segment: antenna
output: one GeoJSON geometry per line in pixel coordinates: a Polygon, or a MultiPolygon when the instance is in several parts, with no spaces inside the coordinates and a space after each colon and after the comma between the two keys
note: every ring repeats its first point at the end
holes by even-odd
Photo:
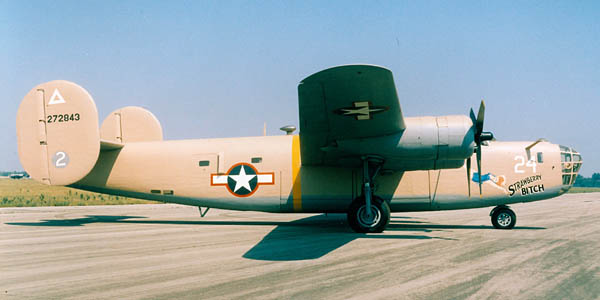
{"type": "Polygon", "coordinates": [[[297,128],[293,125],[288,125],[284,126],[279,129],[286,132],[286,135],[291,135],[296,129],[297,128]]]}

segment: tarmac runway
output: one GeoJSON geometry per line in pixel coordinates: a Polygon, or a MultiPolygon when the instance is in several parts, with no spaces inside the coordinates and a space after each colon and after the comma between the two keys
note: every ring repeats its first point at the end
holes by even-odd
{"type": "Polygon", "coordinates": [[[157,299],[258,298],[347,299],[486,299],[600,299],[600,194],[568,194],[551,200],[511,206],[517,214],[517,227],[512,230],[496,230],[490,225],[489,208],[453,211],[393,214],[389,229],[382,234],[355,234],[348,228],[344,215],[276,214],[211,210],[205,218],[200,217],[197,208],[169,204],[75,207],[0,208],[0,299],[96,299],[153,298],[157,299]]]}

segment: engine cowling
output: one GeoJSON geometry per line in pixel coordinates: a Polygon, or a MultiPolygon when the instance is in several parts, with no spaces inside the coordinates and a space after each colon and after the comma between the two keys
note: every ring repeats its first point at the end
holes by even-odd
{"type": "Polygon", "coordinates": [[[458,168],[464,164],[464,160],[472,155],[475,147],[473,122],[467,116],[455,115],[447,116],[405,118],[406,129],[399,133],[387,136],[352,140],[337,141],[338,149],[348,154],[371,155],[378,155],[385,158],[385,168],[405,170],[423,170],[453,168],[458,168]]]}

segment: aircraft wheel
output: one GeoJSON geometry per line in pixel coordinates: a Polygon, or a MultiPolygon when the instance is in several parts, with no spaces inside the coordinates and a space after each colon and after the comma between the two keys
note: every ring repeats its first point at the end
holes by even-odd
{"type": "Polygon", "coordinates": [[[494,210],[491,219],[493,226],[498,229],[511,229],[515,226],[516,222],[516,216],[514,212],[510,209],[506,207],[502,207],[494,210]]]}
{"type": "Polygon", "coordinates": [[[371,205],[371,217],[369,218],[367,214],[365,199],[362,196],[355,199],[350,206],[347,215],[348,223],[353,230],[358,233],[379,233],[383,231],[389,223],[390,217],[390,209],[388,204],[380,198],[375,196],[373,197],[371,205]]]}

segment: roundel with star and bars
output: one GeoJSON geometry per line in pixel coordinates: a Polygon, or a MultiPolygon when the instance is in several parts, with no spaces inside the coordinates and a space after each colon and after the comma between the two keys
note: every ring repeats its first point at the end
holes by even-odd
{"type": "Polygon", "coordinates": [[[228,170],[226,174],[211,174],[211,186],[225,186],[231,194],[237,197],[249,197],[257,191],[260,185],[270,185],[274,184],[274,172],[260,173],[253,165],[246,163],[237,163],[228,170]]]}

